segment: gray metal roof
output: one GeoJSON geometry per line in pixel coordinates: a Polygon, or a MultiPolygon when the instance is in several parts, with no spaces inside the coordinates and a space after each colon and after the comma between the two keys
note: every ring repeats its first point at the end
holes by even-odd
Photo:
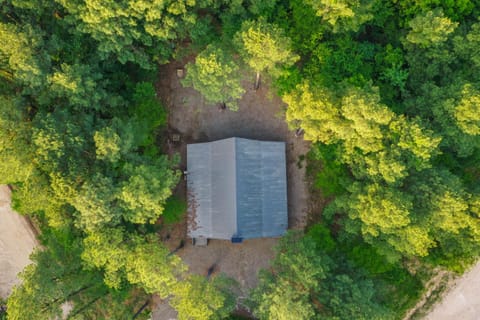
{"type": "Polygon", "coordinates": [[[187,190],[189,206],[189,217],[188,230],[189,236],[193,238],[204,237],[216,239],[229,239],[236,237],[245,239],[263,237],[276,237],[284,234],[288,223],[285,148],[285,142],[258,141],[239,138],[230,138],[212,142],[187,145],[187,190]]]}

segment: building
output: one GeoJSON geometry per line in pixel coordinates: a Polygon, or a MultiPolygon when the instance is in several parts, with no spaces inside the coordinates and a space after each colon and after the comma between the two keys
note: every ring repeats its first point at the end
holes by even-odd
{"type": "Polygon", "coordinates": [[[244,239],[267,237],[278,237],[284,234],[288,226],[286,169],[285,142],[260,141],[237,138],[229,138],[212,142],[193,144],[187,145],[187,179],[188,211],[188,234],[193,239],[206,245],[206,239],[225,239],[234,242],[240,242],[244,239]]]}

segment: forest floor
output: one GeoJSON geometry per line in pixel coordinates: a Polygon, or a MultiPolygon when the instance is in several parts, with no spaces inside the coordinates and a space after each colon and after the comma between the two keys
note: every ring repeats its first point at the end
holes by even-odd
{"type": "Polygon", "coordinates": [[[1,184],[0,189],[0,299],[4,299],[10,294],[12,287],[20,282],[17,275],[27,265],[31,263],[29,256],[33,249],[37,244],[36,237],[32,228],[26,218],[13,211],[11,207],[11,192],[7,186],[1,184]]]}
{"type": "MultiPolygon", "coordinates": [[[[284,119],[285,106],[279,97],[273,94],[266,85],[262,84],[257,92],[253,90],[254,73],[251,83],[245,82],[246,93],[239,102],[239,110],[235,112],[228,110],[220,110],[218,106],[207,104],[199,93],[191,88],[184,88],[181,84],[176,69],[184,67],[185,62],[176,61],[161,67],[157,87],[157,94],[169,112],[169,118],[167,138],[177,132],[181,137],[180,143],[170,144],[163,142],[169,150],[170,154],[177,153],[181,155],[181,170],[186,168],[186,144],[191,143],[211,141],[225,138],[234,137],[286,142],[288,193],[289,229],[303,229],[307,220],[309,200],[307,183],[305,181],[305,162],[301,160],[309,149],[309,144],[289,130],[284,119]]],[[[178,246],[182,239],[186,244],[178,253],[189,266],[192,273],[206,274],[208,269],[215,263],[217,272],[222,272],[237,280],[245,294],[256,285],[258,270],[269,266],[269,262],[274,256],[273,247],[279,240],[270,238],[249,240],[239,244],[233,244],[229,241],[217,240],[210,240],[207,247],[193,247],[187,236],[186,222],[184,221],[163,231],[162,236],[166,244],[172,249],[178,246]]],[[[175,193],[178,197],[186,198],[186,183],[182,180],[175,193]]]]}

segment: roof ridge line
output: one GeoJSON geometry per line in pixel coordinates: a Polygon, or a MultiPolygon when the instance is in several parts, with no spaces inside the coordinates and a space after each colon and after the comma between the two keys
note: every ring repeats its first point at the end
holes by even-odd
{"type": "Polygon", "coordinates": [[[235,193],[233,199],[234,203],[233,208],[234,206],[235,222],[235,232],[234,236],[237,236],[239,232],[238,228],[239,224],[238,217],[238,207],[237,203],[238,193],[237,174],[238,170],[237,165],[238,167],[237,154],[237,138],[233,136],[233,151],[234,171],[233,177],[234,181],[235,193]]]}

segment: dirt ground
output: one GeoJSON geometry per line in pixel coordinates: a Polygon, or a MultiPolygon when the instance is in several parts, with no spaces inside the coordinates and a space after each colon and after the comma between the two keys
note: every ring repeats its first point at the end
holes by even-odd
{"type": "MultiPolygon", "coordinates": [[[[193,89],[182,87],[175,69],[185,67],[182,62],[174,62],[168,65],[161,67],[157,87],[159,97],[167,108],[169,113],[169,133],[180,133],[181,143],[169,146],[170,152],[178,152],[181,156],[181,169],[185,169],[186,143],[204,142],[233,137],[286,142],[287,160],[289,229],[301,229],[305,226],[308,208],[308,190],[305,180],[305,162],[300,160],[300,155],[305,155],[309,148],[309,144],[289,130],[284,119],[284,105],[280,98],[272,93],[264,83],[257,91],[253,90],[254,75],[252,73],[252,83],[245,82],[246,93],[240,101],[238,111],[220,110],[218,106],[206,104],[201,95],[193,89]]],[[[210,240],[207,247],[193,247],[186,237],[186,224],[180,224],[163,234],[165,241],[172,249],[176,247],[181,239],[185,239],[185,247],[177,252],[190,267],[191,272],[205,274],[211,265],[216,264],[218,272],[222,272],[236,279],[242,287],[245,294],[248,290],[256,285],[258,269],[267,267],[273,255],[272,247],[277,243],[278,239],[260,239],[248,240],[241,244],[232,244],[228,241],[218,240],[210,240]]],[[[185,198],[185,182],[181,182],[177,190],[177,195],[185,198]]]]}
{"type": "Polygon", "coordinates": [[[37,243],[35,235],[27,220],[11,209],[11,192],[7,186],[3,185],[0,188],[0,298],[4,299],[10,294],[12,287],[20,282],[16,275],[27,265],[31,263],[28,257],[37,243]]]}
{"type": "Polygon", "coordinates": [[[430,312],[425,318],[427,320],[448,320],[452,319],[465,320],[476,320],[480,319],[480,261],[473,268],[455,281],[453,285],[445,294],[439,303],[435,305],[430,312]]]}

